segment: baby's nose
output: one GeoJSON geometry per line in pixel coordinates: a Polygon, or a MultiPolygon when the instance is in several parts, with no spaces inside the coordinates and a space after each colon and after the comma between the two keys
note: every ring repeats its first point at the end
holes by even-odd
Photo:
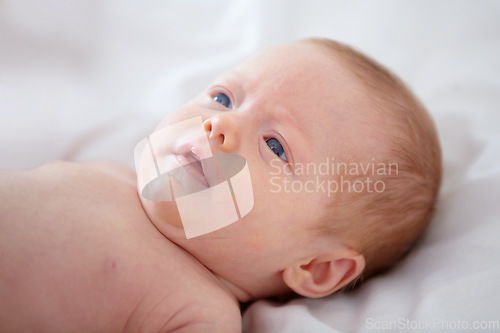
{"type": "Polygon", "coordinates": [[[237,148],[239,144],[238,134],[238,130],[237,126],[236,121],[229,116],[230,115],[220,114],[212,117],[204,121],[203,124],[204,129],[208,135],[212,145],[216,146],[226,153],[234,152],[237,148]]]}

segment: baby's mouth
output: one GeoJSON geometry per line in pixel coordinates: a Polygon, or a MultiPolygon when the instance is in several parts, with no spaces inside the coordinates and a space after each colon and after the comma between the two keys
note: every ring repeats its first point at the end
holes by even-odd
{"type": "Polygon", "coordinates": [[[205,188],[209,187],[208,181],[205,173],[202,161],[199,156],[195,153],[193,148],[192,152],[187,152],[181,155],[176,154],[175,157],[180,166],[184,169],[186,173],[190,175],[192,178],[205,188]]]}
{"type": "Polygon", "coordinates": [[[206,181],[207,181],[202,162],[198,156],[194,153],[190,152],[184,155],[189,164],[196,173],[197,174],[202,176],[206,183],[206,181]]]}
{"type": "Polygon", "coordinates": [[[200,174],[204,174],[204,172],[203,167],[201,162],[194,154],[190,153],[189,153],[185,155],[184,155],[192,167],[193,166],[200,174]]]}

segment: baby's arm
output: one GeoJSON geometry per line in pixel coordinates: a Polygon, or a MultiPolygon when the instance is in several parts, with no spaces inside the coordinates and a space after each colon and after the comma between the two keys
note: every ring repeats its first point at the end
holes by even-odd
{"type": "Polygon", "coordinates": [[[227,323],[212,323],[196,322],[188,324],[172,331],[170,330],[166,330],[163,332],[182,333],[208,333],[215,332],[213,333],[219,332],[224,333],[226,332],[231,333],[236,332],[240,333],[242,331],[241,324],[241,319],[236,323],[231,324],[227,323]]]}
{"type": "Polygon", "coordinates": [[[218,333],[241,333],[242,329],[242,322],[241,315],[238,303],[228,298],[221,294],[217,297],[204,302],[203,298],[207,296],[202,294],[197,296],[198,298],[190,301],[186,300],[179,303],[186,303],[183,307],[172,309],[172,304],[167,299],[154,310],[149,313],[149,318],[144,321],[148,323],[142,327],[144,332],[197,333],[209,333],[213,332],[218,333]]]}

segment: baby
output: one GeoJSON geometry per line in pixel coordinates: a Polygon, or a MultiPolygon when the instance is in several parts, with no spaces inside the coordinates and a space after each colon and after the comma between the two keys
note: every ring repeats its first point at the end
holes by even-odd
{"type": "MultiPolygon", "coordinates": [[[[180,170],[187,170],[187,179],[169,173],[150,191],[148,169],[159,171],[159,155],[149,166],[142,160],[161,151],[152,147],[161,140],[148,137],[138,155],[139,192],[136,174],[118,166],[101,163],[78,164],[62,162],[49,163],[30,172],[0,172],[0,332],[241,332],[240,303],[271,296],[296,295],[317,298],[354,286],[357,282],[391,266],[405,254],[425,228],[431,218],[440,183],[440,148],[433,123],[425,110],[401,82],[378,64],[348,47],[330,40],[308,39],[268,49],[220,77],[198,97],[171,115],[157,127],[156,133],[191,119],[198,119],[215,162],[222,156],[240,156],[241,167],[231,171],[213,184],[209,181],[204,160],[207,156],[197,145],[184,145],[184,152],[175,154],[180,170]],[[238,210],[236,219],[207,231],[196,229],[189,237],[185,215],[187,206],[182,206],[174,185],[189,181],[209,190],[241,171],[246,169],[247,181],[240,184],[231,178],[231,195],[238,210]],[[245,211],[239,194],[242,189],[247,192],[245,211]],[[156,197],[162,186],[169,199],[156,197]]],[[[190,188],[189,194],[199,194],[202,190],[190,188]]],[[[199,211],[198,205],[190,205],[191,211],[199,211]]]]}

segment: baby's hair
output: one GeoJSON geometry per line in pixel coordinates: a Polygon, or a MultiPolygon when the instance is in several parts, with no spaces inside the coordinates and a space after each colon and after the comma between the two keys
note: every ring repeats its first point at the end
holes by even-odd
{"type": "MultiPolygon", "coordinates": [[[[372,112],[383,119],[385,125],[375,129],[379,140],[389,141],[389,148],[379,162],[392,168],[383,174],[369,174],[373,182],[382,181],[385,186],[384,191],[367,191],[338,193],[330,204],[319,229],[323,234],[329,234],[346,239],[365,257],[366,265],[360,277],[350,285],[348,289],[354,287],[356,283],[391,267],[406,254],[424,231],[433,216],[441,180],[441,152],[438,136],[433,122],[425,108],[401,80],[375,61],[346,45],[327,39],[313,38],[300,41],[317,47],[345,65],[364,86],[373,107],[372,112]]],[[[367,175],[345,175],[352,182],[367,175]]],[[[342,156],[337,156],[336,160],[342,160],[342,156]]]]}

